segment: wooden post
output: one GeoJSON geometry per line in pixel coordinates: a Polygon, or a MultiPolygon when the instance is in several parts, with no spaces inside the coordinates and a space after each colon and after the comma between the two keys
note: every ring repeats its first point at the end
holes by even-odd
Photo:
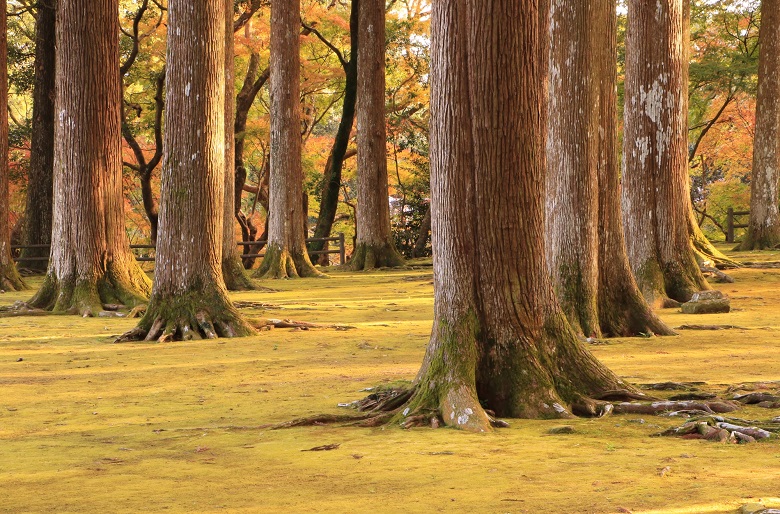
{"type": "Polygon", "coordinates": [[[727,210],[727,227],[726,242],[730,243],[734,243],[734,209],[730,207],[727,210]]]}
{"type": "Polygon", "coordinates": [[[340,260],[340,264],[343,265],[346,263],[345,244],[345,240],[344,233],[342,232],[340,233],[339,234],[339,238],[340,260]]]}

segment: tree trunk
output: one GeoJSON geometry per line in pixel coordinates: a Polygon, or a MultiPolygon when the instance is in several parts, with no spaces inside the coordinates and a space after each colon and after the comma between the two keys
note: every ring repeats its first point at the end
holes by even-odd
{"type": "Polygon", "coordinates": [[[43,284],[31,302],[35,307],[95,316],[105,303],[133,305],[144,301],[149,292],[149,279],[135,261],[127,242],[121,174],[120,96],[117,0],[88,4],[75,0],[60,0],[58,4],[56,37],[58,49],[68,49],[57,56],[56,73],[57,84],[54,159],[54,220],[49,268],[43,284]]]}
{"type": "Polygon", "coordinates": [[[431,165],[435,308],[433,331],[414,393],[402,415],[406,420],[423,418],[474,431],[490,430],[490,421],[484,408],[507,417],[562,417],[571,413],[596,414],[596,406],[587,398],[606,391],[629,387],[603,366],[581,345],[556,301],[545,260],[544,229],[544,143],[543,94],[541,50],[547,32],[539,30],[538,0],[467,0],[455,2],[440,0],[433,3],[431,61],[431,165]]]}
{"type": "Polygon", "coordinates": [[[313,266],[306,252],[302,221],[303,174],[301,160],[300,63],[300,0],[273,0],[271,7],[271,60],[270,71],[271,107],[271,167],[269,193],[269,232],[268,243],[263,261],[255,276],[269,278],[281,278],[323,276],[313,266]]]}
{"type": "Polygon", "coordinates": [[[750,217],[747,234],[740,246],[740,250],[757,250],[776,247],[780,242],[780,214],[778,210],[778,183],[780,176],[780,0],[761,0],[761,21],[759,37],[760,45],[758,87],[756,103],[756,121],[751,188],[750,217]]]}
{"type": "Polygon", "coordinates": [[[597,69],[599,94],[598,200],[599,204],[598,225],[599,240],[598,255],[598,301],[599,323],[602,334],[613,336],[634,336],[642,334],[673,335],[673,331],[654,314],[639,289],[630,267],[626,251],[621,213],[619,168],[617,146],[617,41],[616,0],[594,0],[592,7],[596,12],[595,17],[602,28],[599,32],[603,37],[594,45],[595,55],[594,65],[597,69]]]}
{"type": "Polygon", "coordinates": [[[549,98],[548,102],[546,227],[548,246],[547,261],[559,301],[573,328],[586,336],[601,336],[596,302],[598,277],[598,205],[597,182],[598,134],[598,69],[595,64],[595,51],[596,23],[601,21],[594,18],[595,11],[585,2],[573,2],[562,0],[551,0],[549,98]]]}
{"type": "Polygon", "coordinates": [[[225,4],[225,94],[224,117],[225,127],[224,131],[225,143],[225,169],[223,203],[224,213],[223,218],[222,271],[227,290],[252,290],[257,288],[247,275],[242,263],[235,236],[236,219],[235,214],[235,191],[236,181],[234,115],[236,106],[234,76],[234,4],[233,0],[223,0],[225,4]]]}
{"type": "MultiPolygon", "coordinates": [[[[328,157],[324,174],[320,209],[314,233],[314,238],[325,238],[330,237],[338,206],[342,171],[354,122],[357,97],[357,84],[358,74],[357,59],[359,44],[359,24],[360,0],[352,0],[350,16],[350,61],[344,64],[345,80],[345,87],[341,120],[328,157]]],[[[326,242],[316,241],[308,245],[308,251],[320,251],[326,248],[326,242]]],[[[325,265],[329,265],[329,257],[326,253],[318,256],[318,263],[325,265]]]]}
{"type": "Polygon", "coordinates": [[[8,75],[7,56],[8,52],[7,35],[7,0],[0,0],[0,113],[3,113],[0,117],[0,287],[4,290],[20,290],[26,288],[17,270],[11,254],[11,233],[9,221],[10,208],[9,203],[9,163],[8,159],[9,129],[7,112],[8,108],[8,75]]]}
{"type": "MultiPolygon", "coordinates": [[[[55,79],[55,37],[56,4],[55,0],[37,2],[38,7],[35,28],[35,79],[33,91],[33,107],[31,144],[25,215],[24,241],[25,245],[47,245],[51,243],[53,194],[54,111],[55,79]]],[[[47,248],[31,248],[22,250],[19,266],[33,270],[44,271],[48,268],[46,259],[49,255],[47,248]],[[26,260],[29,258],[38,258],[43,260],[26,260]]]]}
{"type": "Polygon", "coordinates": [[[390,231],[386,145],[385,100],[385,0],[361,0],[359,8],[358,36],[359,42],[357,61],[358,72],[357,83],[358,106],[357,119],[357,172],[358,176],[357,205],[357,243],[350,261],[350,269],[358,270],[389,266],[403,266],[404,260],[394,247],[390,231]]]}
{"type": "Polygon", "coordinates": [[[137,327],[119,340],[141,339],[165,341],[250,335],[253,331],[229,300],[221,271],[223,232],[225,174],[225,39],[226,33],[225,0],[169,0],[169,15],[166,90],[166,124],[159,221],[160,236],[158,240],[154,288],[147,312],[137,327]]]}
{"type": "Polygon", "coordinates": [[[628,25],[626,39],[626,56],[624,158],[625,162],[623,196],[624,225],[629,261],[643,295],[652,305],[663,305],[670,299],[680,302],[688,301],[694,292],[709,288],[697,264],[689,224],[692,210],[687,169],[687,68],[683,0],[664,0],[654,3],[637,0],[629,0],[628,5],[628,25]]]}

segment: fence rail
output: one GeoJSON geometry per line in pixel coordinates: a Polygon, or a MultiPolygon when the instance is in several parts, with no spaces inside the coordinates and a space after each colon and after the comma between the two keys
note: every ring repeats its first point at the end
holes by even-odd
{"type": "Polygon", "coordinates": [[[726,243],[734,243],[734,228],[748,228],[748,224],[744,223],[735,223],[735,217],[740,216],[745,216],[750,214],[750,211],[736,211],[732,208],[727,208],[726,235],[726,243]]]}
{"type": "MultiPolygon", "coordinates": [[[[317,242],[326,242],[325,250],[314,251],[308,252],[312,255],[324,255],[338,254],[341,266],[346,263],[345,238],[343,233],[340,233],[336,236],[325,238],[310,238],[306,239],[306,243],[317,242]],[[331,249],[331,243],[337,243],[335,249],[331,249]]],[[[37,249],[50,249],[50,245],[46,244],[34,244],[30,245],[11,245],[12,250],[37,249]]],[[[236,246],[247,248],[267,245],[267,241],[252,241],[250,242],[238,242],[236,246]]],[[[49,261],[49,256],[27,257],[18,256],[13,259],[17,262],[21,260],[28,261],[49,261]]],[[[156,250],[156,245],[130,245],[131,250],[156,250]]],[[[256,258],[263,257],[265,253],[242,253],[240,258],[256,258]]],[[[150,256],[136,256],[136,260],[140,262],[154,262],[156,257],[150,256]]]]}

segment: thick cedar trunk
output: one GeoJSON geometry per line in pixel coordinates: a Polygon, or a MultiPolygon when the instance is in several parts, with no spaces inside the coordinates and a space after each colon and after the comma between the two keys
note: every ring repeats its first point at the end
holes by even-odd
{"type": "Polygon", "coordinates": [[[225,0],[170,0],[167,57],[166,98],[164,150],[160,206],[160,235],[157,246],[154,287],[148,308],[138,327],[119,340],[145,339],[150,340],[193,339],[247,335],[253,332],[229,300],[221,271],[223,232],[225,174],[225,0]]]}
{"type": "MultiPolygon", "coordinates": [[[[338,206],[342,171],[354,122],[357,97],[357,56],[359,45],[359,18],[360,0],[352,0],[350,18],[350,61],[344,65],[345,77],[345,87],[340,124],[327,160],[323,181],[320,209],[313,237],[318,238],[325,238],[330,237],[338,206]]],[[[315,241],[308,245],[309,251],[319,251],[325,249],[326,242],[315,241]]],[[[318,256],[318,263],[325,265],[329,265],[329,257],[326,253],[318,256]]]]}
{"type": "MultiPolygon", "coordinates": [[[[243,85],[236,98],[234,127],[233,129],[235,140],[234,144],[235,164],[236,169],[245,166],[244,159],[245,134],[249,112],[258,94],[269,78],[270,70],[268,67],[258,75],[259,67],[259,55],[252,52],[243,85]]],[[[240,194],[240,189],[237,178],[236,187],[237,193],[240,194]]]]}
{"type": "MultiPolygon", "coordinates": [[[[35,81],[33,91],[33,111],[31,145],[25,215],[24,241],[26,245],[51,244],[53,197],[54,108],[55,80],[55,31],[56,9],[55,0],[38,1],[35,31],[35,81]]],[[[30,269],[44,271],[47,267],[46,260],[24,260],[31,257],[46,258],[50,252],[45,248],[29,248],[22,251],[19,266],[30,269]]]]}
{"type": "Polygon", "coordinates": [[[56,113],[54,159],[54,220],[49,268],[43,284],[31,302],[36,307],[95,316],[104,303],[136,304],[144,301],[149,292],[149,280],[137,264],[129,248],[125,231],[120,134],[120,95],[118,33],[118,2],[108,0],[89,5],[75,0],[62,0],[58,3],[56,40],[58,48],[67,50],[58,55],[56,66],[57,93],[55,103],[56,113]]]}
{"type": "Polygon", "coordinates": [[[403,265],[403,259],[394,247],[390,231],[386,145],[385,102],[385,0],[361,0],[359,8],[358,32],[359,44],[357,60],[358,74],[357,80],[358,92],[357,133],[357,172],[358,176],[357,241],[350,263],[351,268],[357,270],[389,266],[393,267],[403,265]]]}
{"type": "Polygon", "coordinates": [[[224,107],[225,165],[223,213],[222,272],[227,290],[251,290],[256,288],[245,272],[241,259],[235,236],[236,219],[235,214],[236,169],[235,162],[236,151],[235,147],[234,114],[236,105],[234,81],[234,34],[233,30],[234,20],[233,0],[224,0],[225,6],[225,84],[224,107]]]}
{"type": "Polygon", "coordinates": [[[593,7],[596,11],[596,18],[603,28],[604,38],[595,45],[595,65],[598,75],[599,100],[598,197],[599,204],[598,225],[599,240],[598,255],[598,307],[600,328],[603,334],[613,336],[632,336],[644,334],[670,335],[674,333],[652,311],[639,289],[631,270],[626,252],[621,214],[619,168],[617,145],[617,97],[616,93],[617,73],[615,64],[617,60],[617,37],[616,0],[594,0],[593,7]]]}
{"type": "Polygon", "coordinates": [[[739,247],[743,250],[757,250],[776,247],[780,242],[780,214],[778,210],[778,183],[780,176],[780,0],[762,0],[761,9],[760,44],[758,90],[756,104],[756,123],[751,184],[750,218],[747,234],[739,247]]]}
{"type": "Polygon", "coordinates": [[[302,220],[303,173],[301,160],[300,69],[300,0],[273,0],[271,7],[271,60],[270,71],[271,107],[271,167],[269,193],[269,226],[268,243],[262,264],[256,273],[257,277],[280,278],[322,276],[313,266],[306,251],[302,220]]]}
{"type": "Polygon", "coordinates": [[[697,264],[689,223],[692,210],[687,169],[687,66],[683,0],[664,0],[654,3],[637,0],[629,0],[628,25],[626,39],[626,56],[624,156],[623,213],[629,261],[643,295],[653,305],[663,305],[669,298],[679,302],[688,301],[694,292],[709,288],[697,264]]]}
{"type": "Polygon", "coordinates": [[[587,336],[600,336],[596,297],[598,277],[598,205],[597,182],[598,134],[598,70],[594,61],[596,24],[604,21],[593,18],[595,11],[585,2],[571,2],[563,0],[552,0],[550,31],[551,37],[549,95],[548,103],[546,224],[548,247],[547,259],[556,292],[564,312],[575,330],[587,336]]]}
{"type": "Polygon", "coordinates": [[[7,36],[7,0],[0,0],[0,113],[4,114],[0,118],[0,289],[5,290],[20,290],[25,288],[11,255],[11,237],[9,221],[10,208],[9,203],[9,176],[8,145],[9,131],[7,111],[8,107],[7,36]]]}
{"type": "Polygon", "coordinates": [[[595,413],[594,404],[586,399],[603,391],[626,388],[625,384],[595,360],[579,342],[556,301],[545,260],[544,235],[544,119],[541,50],[546,32],[539,30],[538,0],[462,0],[451,2],[440,0],[433,3],[431,61],[431,164],[435,307],[433,331],[423,364],[416,381],[416,390],[402,416],[441,416],[443,423],[478,432],[491,429],[483,406],[502,417],[557,417],[577,413],[595,413]]]}

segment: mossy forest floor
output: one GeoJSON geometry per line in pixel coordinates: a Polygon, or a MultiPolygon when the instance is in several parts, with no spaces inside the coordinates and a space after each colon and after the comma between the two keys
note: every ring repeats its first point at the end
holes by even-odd
{"type": "MultiPolygon", "coordinates": [[[[332,271],[330,280],[308,279],[268,282],[278,293],[234,293],[233,300],[271,304],[241,309],[250,316],[350,325],[355,329],[268,330],[250,338],[190,342],[112,344],[113,338],[133,327],[138,320],[65,316],[0,318],[0,512],[332,512],[725,513],[759,500],[768,507],[780,507],[780,438],[744,445],[650,436],[684,421],[680,418],[624,415],[567,421],[576,433],[548,435],[561,421],[509,420],[512,427],[482,436],[449,430],[321,426],[276,430],[258,427],[318,413],[348,413],[336,404],[363,398],[366,388],[415,377],[433,321],[431,268],[413,270],[360,273],[332,271]],[[339,447],[329,451],[301,451],[335,443],[339,447]]],[[[780,269],[742,269],[730,272],[737,282],[716,286],[732,298],[733,313],[693,317],[668,308],[660,314],[673,327],[688,324],[724,324],[743,328],[715,331],[681,331],[677,337],[617,339],[592,347],[593,352],[620,375],[635,383],[705,381],[704,390],[722,394],[735,383],[780,381],[780,269]]],[[[732,415],[760,421],[780,416],[780,411],[748,406],[732,415]]],[[[732,255],[745,260],[780,260],[780,251],[732,255]]],[[[31,292],[0,294],[3,306],[31,297],[31,292]]]]}

